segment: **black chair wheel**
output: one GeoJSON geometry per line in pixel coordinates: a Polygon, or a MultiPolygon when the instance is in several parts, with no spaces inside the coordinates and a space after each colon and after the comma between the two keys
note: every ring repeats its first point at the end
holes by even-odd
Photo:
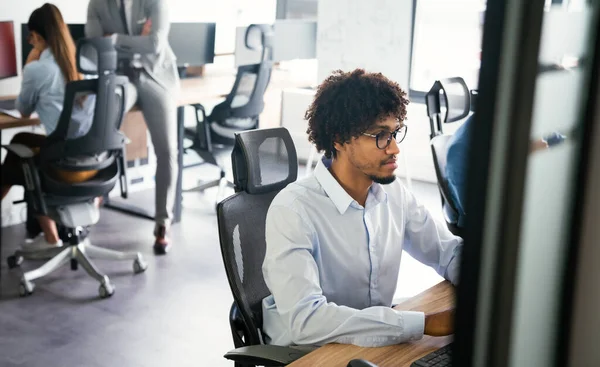
{"type": "Polygon", "coordinates": [[[36,286],[32,283],[23,278],[20,280],[19,289],[19,296],[22,297],[26,297],[32,294],[35,287],[36,286]]]}
{"type": "Polygon", "coordinates": [[[70,263],[71,270],[75,271],[78,270],[78,261],[76,259],[72,259],[71,258],[70,263]]]}
{"type": "Polygon", "coordinates": [[[14,255],[12,255],[7,258],[7,264],[9,269],[12,269],[19,266],[23,261],[23,257],[20,256],[18,257],[14,255]]]}

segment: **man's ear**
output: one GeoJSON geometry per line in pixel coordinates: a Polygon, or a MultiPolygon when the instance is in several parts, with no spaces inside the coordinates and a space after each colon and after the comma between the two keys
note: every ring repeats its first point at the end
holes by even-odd
{"type": "Polygon", "coordinates": [[[336,151],[340,152],[344,152],[346,149],[346,144],[344,143],[335,142],[333,143],[333,147],[336,151]]]}

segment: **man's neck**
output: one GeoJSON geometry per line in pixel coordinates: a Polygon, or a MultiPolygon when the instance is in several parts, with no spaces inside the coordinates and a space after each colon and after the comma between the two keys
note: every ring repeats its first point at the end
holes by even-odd
{"type": "Polygon", "coordinates": [[[344,161],[333,159],[329,169],[332,175],[349,195],[359,204],[364,207],[370,186],[372,185],[373,181],[362,173],[357,171],[355,167],[344,161]]]}

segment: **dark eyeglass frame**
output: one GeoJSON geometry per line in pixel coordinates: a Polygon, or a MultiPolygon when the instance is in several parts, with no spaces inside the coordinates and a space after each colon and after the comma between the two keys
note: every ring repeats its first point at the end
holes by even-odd
{"type": "Polygon", "coordinates": [[[391,143],[392,139],[395,139],[397,144],[400,144],[405,138],[407,133],[408,125],[404,125],[397,129],[391,132],[383,131],[377,134],[361,133],[364,135],[370,137],[375,138],[377,148],[381,150],[387,149],[391,143]],[[383,144],[383,146],[380,145],[383,144]]]}

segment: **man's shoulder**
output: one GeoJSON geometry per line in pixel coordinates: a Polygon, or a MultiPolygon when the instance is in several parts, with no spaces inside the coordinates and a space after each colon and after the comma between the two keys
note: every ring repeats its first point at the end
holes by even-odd
{"type": "Polygon", "coordinates": [[[289,184],[278,193],[273,200],[271,206],[283,206],[295,209],[303,207],[305,203],[313,201],[314,198],[320,194],[320,187],[315,177],[314,176],[310,176],[291,183],[289,184]]]}

